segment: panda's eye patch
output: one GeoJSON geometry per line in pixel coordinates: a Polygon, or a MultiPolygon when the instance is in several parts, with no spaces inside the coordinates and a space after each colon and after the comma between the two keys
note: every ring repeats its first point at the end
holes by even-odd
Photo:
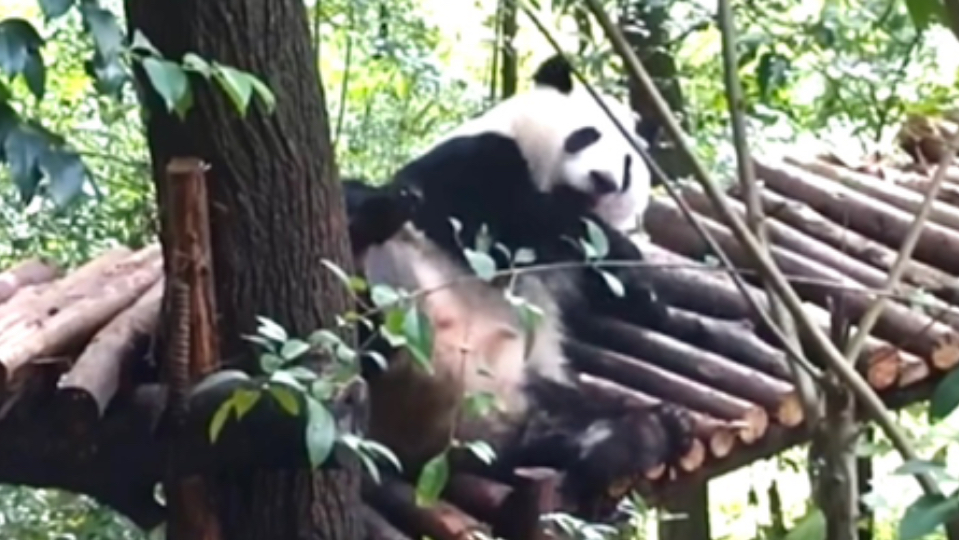
{"type": "Polygon", "coordinates": [[[570,134],[566,139],[564,143],[564,151],[570,154],[577,153],[598,141],[602,135],[595,127],[588,126],[579,129],[570,134]]]}

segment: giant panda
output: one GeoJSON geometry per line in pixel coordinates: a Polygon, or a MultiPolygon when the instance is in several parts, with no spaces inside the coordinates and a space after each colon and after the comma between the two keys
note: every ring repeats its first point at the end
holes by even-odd
{"type": "MultiPolygon", "coordinates": [[[[690,443],[690,419],[683,410],[666,406],[644,409],[583,399],[565,347],[580,318],[605,312],[653,328],[668,315],[636,269],[609,270],[624,284],[625,296],[619,297],[596,270],[570,265],[563,271],[521,273],[510,280],[514,293],[536,306],[543,314],[531,333],[504,294],[505,283],[475,279],[462,251],[481,230],[513,253],[527,247],[536,255],[533,264],[558,264],[584,260],[575,239],[587,236],[585,217],[605,232],[611,259],[641,260],[643,254],[625,234],[641,217],[649,198],[650,175],[643,160],[590,95],[573,84],[571,66],[559,54],[540,64],[533,77],[533,88],[509,98],[459,126],[399,170],[381,189],[344,179],[351,238],[355,254],[369,284],[383,283],[409,291],[431,290],[417,299],[433,330],[432,374],[417,364],[403,347],[393,348],[381,335],[367,333],[362,341],[390,361],[385,370],[366,369],[370,400],[369,436],[389,447],[413,477],[425,463],[447,447],[452,436],[461,441],[486,440],[498,454],[493,468],[507,475],[514,467],[546,466],[565,470],[574,496],[585,501],[629,470],[634,473],[684,454],[690,443]],[[497,407],[478,419],[464,411],[464,395],[479,391],[495,397],[497,407]]],[[[604,95],[605,104],[627,129],[634,129],[637,119],[627,106],[604,95]]],[[[490,251],[500,269],[510,264],[502,251],[490,251]]]]}

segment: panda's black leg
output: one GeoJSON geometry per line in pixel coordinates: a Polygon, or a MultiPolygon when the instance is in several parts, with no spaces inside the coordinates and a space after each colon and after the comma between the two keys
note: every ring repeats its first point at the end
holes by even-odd
{"type": "Polygon", "coordinates": [[[547,381],[531,382],[530,391],[536,405],[531,411],[515,441],[508,445],[508,451],[497,460],[499,476],[507,476],[515,467],[549,467],[566,472],[565,492],[581,509],[590,508],[598,502],[606,501],[614,505],[630,489],[645,478],[645,473],[659,465],[676,466],[679,459],[689,451],[693,442],[693,420],[688,411],[670,404],[641,407],[615,400],[584,400],[579,385],[561,385],[547,381]]]}

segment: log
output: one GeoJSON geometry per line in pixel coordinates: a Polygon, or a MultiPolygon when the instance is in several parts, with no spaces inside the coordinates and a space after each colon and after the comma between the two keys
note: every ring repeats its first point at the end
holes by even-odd
{"type": "MultiPolygon", "coordinates": [[[[852,230],[844,228],[830,220],[804,203],[788,199],[768,190],[760,190],[760,196],[766,217],[781,221],[801,230],[807,234],[882,270],[890,271],[897,256],[897,251],[883,244],[852,230]]],[[[916,260],[911,260],[907,263],[903,276],[903,280],[929,291],[950,303],[959,303],[959,280],[944,271],[916,260]]],[[[733,196],[741,197],[739,189],[734,187],[732,191],[733,196]]]]}
{"type": "Polygon", "coordinates": [[[87,286],[85,290],[94,289],[111,277],[114,269],[122,262],[131,256],[131,251],[124,247],[119,247],[107,251],[55,282],[48,285],[40,284],[24,287],[17,291],[12,298],[0,306],[0,336],[8,329],[23,323],[27,320],[59,310],[72,301],[82,286],[87,286]]]}
{"type": "MultiPolygon", "coordinates": [[[[698,412],[686,409],[693,420],[694,436],[698,439],[706,440],[705,444],[695,444],[684,456],[680,456],[679,461],[683,469],[689,471],[698,468],[705,459],[707,449],[715,456],[719,453],[728,453],[735,444],[737,429],[732,423],[721,421],[698,412]]],[[[612,402],[626,403],[633,407],[644,408],[662,403],[662,400],[637,390],[631,389],[614,382],[587,374],[579,374],[579,381],[589,399],[596,399],[612,402]]]]}
{"type": "Polygon", "coordinates": [[[27,286],[51,282],[61,274],[59,269],[37,258],[33,258],[19,263],[0,274],[0,305],[11,298],[19,290],[27,286]]]}
{"type": "MultiPolygon", "coordinates": [[[[894,171],[888,175],[889,179],[896,184],[904,188],[918,193],[923,196],[927,193],[932,184],[932,177],[917,173],[905,171],[894,171]]],[[[959,206],[959,186],[947,181],[941,184],[937,195],[937,199],[953,206],[959,206]]]]}
{"type": "Polygon", "coordinates": [[[414,538],[420,538],[425,535],[436,540],[470,540],[474,531],[481,531],[489,535],[489,528],[445,501],[440,500],[430,507],[421,507],[416,504],[414,488],[399,480],[385,477],[382,484],[378,486],[372,485],[367,481],[363,481],[363,497],[371,507],[405,533],[414,538]]]}
{"type": "Polygon", "coordinates": [[[570,342],[570,351],[574,366],[588,373],[618,382],[628,387],[640,390],[668,402],[675,403],[720,419],[742,422],[744,427],[739,433],[740,440],[748,444],[756,441],[762,436],[768,425],[768,417],[763,408],[742,399],[634,358],[579,342],[570,342]]]}
{"type": "Polygon", "coordinates": [[[512,487],[472,473],[457,471],[451,475],[441,496],[470,515],[488,523],[496,519],[499,510],[513,489],[512,487]]]}
{"type": "MultiPolygon", "coordinates": [[[[756,325],[760,336],[765,337],[767,342],[776,344],[760,318],[750,308],[731,278],[725,273],[653,244],[647,244],[642,248],[646,259],[659,266],[651,266],[645,273],[656,288],[657,293],[671,305],[726,319],[749,319],[756,325]]],[[[898,361],[895,347],[870,335],[857,362],[858,366],[870,365],[872,358],[892,356],[892,361],[898,361]]],[[[828,334],[831,322],[829,313],[817,305],[806,302],[802,305],[804,310],[828,334]]],[[[747,290],[763,309],[769,312],[764,293],[755,287],[747,284],[747,290]]]]}
{"type": "MultiPolygon", "coordinates": [[[[880,241],[890,247],[898,248],[914,220],[913,214],[791,165],[754,158],[757,175],[772,189],[782,194],[802,201],[837,223],[845,224],[863,234],[880,241]]],[[[959,233],[938,223],[928,223],[924,228],[914,251],[915,258],[954,274],[959,273],[959,233]]]]}
{"type": "MultiPolygon", "coordinates": [[[[770,239],[776,244],[799,255],[803,255],[847,276],[863,285],[876,289],[883,289],[887,274],[834,248],[782,223],[772,220],[766,220],[767,228],[770,239]]],[[[717,221],[721,219],[708,198],[701,189],[690,186],[682,190],[682,195],[689,205],[700,213],[717,221]]],[[[943,319],[954,327],[959,329],[959,311],[939,298],[927,298],[923,306],[932,311],[934,317],[943,319]]],[[[919,292],[915,288],[901,282],[892,292],[903,297],[911,297],[919,292]]],[[[746,214],[745,206],[737,200],[728,200],[729,205],[745,220],[746,214]]]]}
{"type": "Polygon", "coordinates": [[[94,409],[80,418],[99,419],[104,413],[107,406],[119,387],[125,361],[132,360],[131,355],[143,339],[153,335],[159,317],[163,293],[164,280],[161,276],[147,292],[95,334],[75,363],[73,367],[58,383],[58,393],[65,404],[64,410],[77,411],[89,411],[85,404],[90,404],[94,409]]]}
{"type": "Polygon", "coordinates": [[[929,365],[920,358],[911,355],[906,357],[901,365],[897,382],[898,389],[904,389],[928,380],[931,375],[931,370],[929,365]]]}
{"type": "MultiPolygon", "coordinates": [[[[697,411],[687,409],[692,418],[695,436],[706,441],[706,445],[711,455],[717,458],[724,457],[730,453],[735,445],[738,431],[747,426],[743,423],[722,421],[697,411]]],[[[629,388],[615,382],[584,373],[580,373],[578,377],[589,399],[598,399],[610,402],[617,401],[627,403],[637,407],[649,407],[661,404],[662,400],[640,391],[629,388]]]]}
{"type": "Polygon", "coordinates": [[[563,474],[553,470],[544,468],[520,468],[515,471],[517,480],[516,485],[498,510],[497,515],[493,522],[493,531],[494,537],[506,540],[537,540],[544,538],[542,518],[545,514],[551,513],[559,508],[559,485],[566,479],[563,474]]]}
{"type": "Polygon", "coordinates": [[[8,381],[11,374],[34,358],[57,355],[87,341],[97,330],[144,294],[149,287],[158,280],[162,272],[162,261],[157,251],[155,256],[140,258],[132,266],[125,261],[113,268],[126,273],[117,276],[94,291],[85,289],[68,303],[61,311],[55,311],[48,319],[38,317],[26,324],[9,329],[0,336],[0,366],[2,370],[0,381],[8,381]]]}
{"type": "Polygon", "coordinates": [[[704,350],[716,353],[785,381],[791,381],[791,373],[784,352],[769,345],[755,334],[755,325],[747,319],[730,320],[711,317],[680,308],[670,307],[668,311],[669,315],[662,330],[663,333],[704,350]]]}
{"type": "MultiPolygon", "coordinates": [[[[770,240],[774,243],[798,254],[806,256],[842,273],[867,286],[874,288],[882,287],[886,278],[886,273],[852,257],[836,248],[824,243],[782,223],[768,218],[764,223],[770,240]]],[[[721,223],[722,217],[702,190],[695,186],[686,186],[681,191],[681,196],[696,212],[721,223]]],[[[727,203],[735,213],[743,219],[746,215],[746,209],[744,204],[734,199],[727,199],[727,203]]],[[[904,294],[914,289],[900,286],[895,293],[904,294]]]]}
{"type": "Polygon", "coordinates": [[[363,504],[360,508],[360,516],[366,526],[367,536],[367,540],[412,540],[410,537],[405,535],[397,529],[378,513],[367,505],[363,504]]]}
{"type": "MultiPolygon", "coordinates": [[[[947,369],[959,363],[959,336],[948,326],[898,303],[890,301],[876,323],[875,332],[884,339],[923,357],[940,369],[947,369]]],[[[786,273],[813,280],[819,283],[794,283],[797,293],[825,308],[835,288],[829,290],[821,284],[835,284],[842,289],[850,315],[858,319],[871,304],[872,298],[858,283],[829,268],[777,246],[770,246],[770,253],[777,265],[786,273]]],[[[699,256],[708,253],[708,248],[675,206],[664,201],[653,201],[646,215],[665,226],[660,230],[668,230],[669,234],[650,233],[659,237],[653,239],[690,256],[699,256]]],[[[700,217],[700,222],[711,234],[736,265],[748,267],[752,262],[730,231],[721,225],[705,217],[700,217]]]]}
{"type": "Polygon", "coordinates": [[[785,426],[799,425],[803,417],[801,404],[792,385],[741,365],[724,357],[690,346],[675,339],[657,332],[604,317],[598,317],[582,321],[583,339],[617,352],[653,364],[732,395],[761,405],[785,426]]]}
{"type": "MultiPolygon", "coordinates": [[[[814,159],[805,159],[793,156],[786,156],[785,161],[802,169],[841,184],[850,189],[905,211],[910,214],[915,215],[921,206],[925,196],[907,189],[894,183],[882,180],[866,174],[859,173],[842,168],[814,159]]],[[[959,209],[935,200],[929,214],[930,223],[934,222],[953,229],[959,229],[959,209]]]]}

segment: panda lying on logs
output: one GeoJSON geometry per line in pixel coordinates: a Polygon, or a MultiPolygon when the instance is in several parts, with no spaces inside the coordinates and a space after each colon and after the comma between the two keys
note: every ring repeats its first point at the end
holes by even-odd
{"type": "MultiPolygon", "coordinates": [[[[577,320],[601,313],[653,328],[668,315],[636,267],[607,270],[624,285],[621,296],[595,268],[572,264],[584,260],[581,244],[574,239],[587,237],[586,217],[602,230],[608,242],[608,259],[642,261],[640,249],[624,234],[642,216],[650,195],[650,174],[641,157],[587,92],[574,87],[570,65],[557,55],[538,66],[532,90],[515,95],[454,130],[424,154],[403,167],[389,184],[379,188],[344,180],[353,249],[367,280],[407,291],[432,290],[417,300],[433,329],[432,375],[416,364],[405,347],[393,348],[381,337],[367,333],[368,346],[388,360],[388,367],[365,370],[370,390],[369,436],[388,446],[402,462],[407,473],[416,475],[424,463],[447,448],[451,436],[462,441],[484,439],[498,454],[493,464],[507,477],[514,467],[553,467],[565,471],[574,497],[584,502],[614,482],[682,456],[692,444],[690,419],[684,410],[667,405],[645,408],[584,400],[566,351],[566,336],[576,336],[577,320]],[[536,260],[514,263],[514,267],[567,264],[562,271],[519,273],[511,290],[543,312],[531,333],[505,294],[506,283],[475,279],[463,250],[484,226],[489,236],[515,254],[521,248],[531,249],[536,260]],[[479,418],[464,413],[464,395],[477,392],[494,396],[498,407],[479,418]]],[[[626,105],[605,96],[605,103],[626,129],[635,129],[636,117],[626,105]]],[[[511,263],[501,250],[489,251],[500,270],[511,263]]]]}

